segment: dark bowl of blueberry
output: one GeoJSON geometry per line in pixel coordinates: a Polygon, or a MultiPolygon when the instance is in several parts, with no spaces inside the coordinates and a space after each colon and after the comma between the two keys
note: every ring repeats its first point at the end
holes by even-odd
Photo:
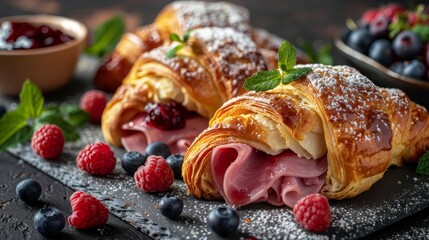
{"type": "Polygon", "coordinates": [[[408,8],[396,3],[392,3],[378,8],[369,9],[363,13],[360,19],[356,21],[348,20],[345,28],[338,39],[335,40],[335,44],[338,49],[351,64],[369,78],[377,85],[381,87],[398,88],[403,90],[413,100],[429,109],[429,99],[427,96],[429,93],[429,5],[422,4],[414,7],[408,8]]]}
{"type": "Polygon", "coordinates": [[[17,95],[20,91],[23,83],[27,78],[37,85],[44,92],[55,90],[63,86],[71,79],[80,55],[85,47],[87,36],[87,28],[81,23],[72,19],[59,16],[43,15],[29,15],[25,16],[13,16],[0,18],[0,93],[7,95],[17,95]]]}

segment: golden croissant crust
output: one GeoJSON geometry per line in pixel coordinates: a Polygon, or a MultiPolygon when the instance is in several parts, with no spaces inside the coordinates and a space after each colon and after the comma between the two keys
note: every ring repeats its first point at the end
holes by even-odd
{"type": "Polygon", "coordinates": [[[175,47],[175,43],[157,48],[145,53],[137,60],[129,74],[107,105],[102,117],[102,128],[105,139],[110,143],[121,146],[120,140],[123,135],[121,126],[129,121],[139,113],[144,112],[145,105],[149,102],[164,102],[168,100],[174,100],[180,103],[189,110],[197,112],[202,116],[209,118],[226,100],[243,93],[242,85],[245,79],[258,71],[268,69],[264,58],[253,41],[246,35],[231,28],[201,28],[191,32],[188,44],[177,52],[178,56],[171,58],[166,57],[168,51],[175,47]]]}
{"type": "Polygon", "coordinates": [[[401,165],[404,160],[416,159],[429,148],[429,121],[426,109],[414,103],[400,90],[379,88],[353,68],[345,66],[297,65],[311,67],[313,71],[288,85],[281,85],[271,90],[263,92],[250,92],[227,101],[214,115],[208,128],[196,138],[185,156],[183,168],[183,177],[190,193],[199,198],[212,199],[222,198],[213,179],[211,165],[212,149],[227,144],[247,144],[270,155],[280,154],[288,149],[310,161],[326,156],[328,165],[325,180],[320,192],[329,198],[336,199],[350,198],[369,189],[384,173],[390,165],[401,165]]]}
{"type": "MultiPolygon", "coordinates": [[[[166,6],[158,15],[152,24],[137,29],[133,32],[124,34],[113,53],[106,58],[99,68],[94,78],[94,82],[97,87],[107,91],[115,91],[121,84],[141,54],[165,44],[170,45],[170,35],[174,33],[183,36],[187,31],[209,27],[232,28],[251,37],[261,51],[270,69],[277,67],[277,51],[282,41],[279,37],[273,35],[262,29],[253,29],[249,23],[249,11],[243,7],[231,3],[221,2],[187,1],[177,1],[166,6]]],[[[298,62],[303,63],[307,60],[303,53],[299,52],[299,58],[298,62]]]]}

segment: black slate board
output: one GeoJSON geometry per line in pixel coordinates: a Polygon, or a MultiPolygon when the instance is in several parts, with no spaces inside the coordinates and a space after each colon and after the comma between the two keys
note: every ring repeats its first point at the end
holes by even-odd
{"type": "MultiPolygon", "coordinates": [[[[170,220],[161,215],[157,207],[159,200],[164,194],[147,194],[136,187],[132,176],[126,174],[118,162],[113,174],[106,177],[97,177],[91,176],[81,171],[76,167],[75,158],[77,154],[86,144],[104,140],[98,125],[88,125],[80,131],[81,140],[74,143],[67,143],[60,159],[56,161],[48,161],[40,158],[34,154],[28,144],[20,146],[9,151],[14,155],[37,168],[73,189],[86,191],[101,199],[109,208],[112,214],[127,222],[140,231],[155,239],[220,239],[207,228],[206,217],[211,209],[217,206],[225,205],[225,202],[199,200],[187,194],[186,187],[182,181],[176,180],[171,188],[171,192],[180,196],[184,201],[184,212],[179,220],[170,220]]],[[[285,207],[273,207],[266,204],[258,204],[239,209],[241,220],[238,231],[230,239],[243,239],[248,236],[253,236],[259,239],[352,239],[361,238],[428,207],[429,203],[429,177],[415,174],[415,166],[407,166],[400,168],[392,168],[388,170],[383,178],[368,191],[354,198],[340,201],[331,201],[333,220],[331,228],[325,234],[315,234],[304,230],[295,223],[290,209],[285,207]]],[[[70,84],[60,91],[46,96],[48,104],[51,101],[77,104],[84,89],[88,89],[97,61],[91,58],[83,57],[79,63],[75,78],[70,84]]],[[[118,158],[124,153],[124,149],[114,149],[118,158]]],[[[424,230],[421,238],[426,237],[424,230]]]]}
{"type": "MultiPolygon", "coordinates": [[[[89,125],[81,131],[81,141],[71,144],[67,144],[61,159],[54,161],[48,161],[40,158],[34,154],[28,144],[14,149],[10,152],[73,189],[86,191],[101,199],[109,208],[112,214],[122,219],[154,239],[217,239],[218,237],[207,228],[206,217],[211,208],[226,204],[219,201],[208,201],[200,200],[188,195],[186,191],[186,185],[177,179],[171,188],[171,192],[180,196],[184,201],[185,206],[182,216],[177,220],[170,220],[161,215],[157,207],[159,200],[164,194],[147,194],[136,187],[132,176],[126,174],[118,163],[113,174],[106,177],[97,177],[91,176],[81,171],[76,167],[75,158],[79,150],[88,143],[103,139],[98,126],[89,125]]],[[[415,166],[407,166],[400,168],[394,167],[388,170],[383,179],[378,182],[368,191],[352,199],[337,201],[331,201],[333,220],[331,228],[325,234],[315,234],[304,230],[295,223],[290,209],[285,207],[273,207],[266,204],[258,204],[239,209],[241,220],[238,232],[231,238],[238,239],[252,236],[263,239],[356,239],[367,235],[428,207],[429,203],[429,177],[415,174],[415,166]]],[[[123,150],[115,149],[117,158],[122,155],[123,150]]]]}

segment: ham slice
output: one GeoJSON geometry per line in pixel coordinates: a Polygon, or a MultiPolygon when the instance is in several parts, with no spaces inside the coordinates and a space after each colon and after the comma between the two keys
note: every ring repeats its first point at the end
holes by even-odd
{"type": "Polygon", "coordinates": [[[220,146],[214,148],[211,159],[211,169],[215,184],[218,190],[228,204],[234,207],[238,207],[258,202],[265,202],[277,206],[285,205],[292,207],[301,198],[309,194],[319,192],[325,181],[325,177],[327,169],[327,164],[326,157],[316,160],[299,157],[292,151],[287,150],[275,156],[269,155],[246,144],[233,143],[220,146]]]}
{"type": "Polygon", "coordinates": [[[149,126],[145,123],[145,114],[140,114],[131,121],[123,125],[122,128],[125,132],[124,136],[121,140],[122,144],[127,151],[136,151],[144,153],[147,145],[154,142],[159,141],[167,144],[173,154],[184,154],[187,150],[192,142],[208,125],[208,119],[198,116],[187,119],[184,128],[172,130],[164,130],[149,126]]]}

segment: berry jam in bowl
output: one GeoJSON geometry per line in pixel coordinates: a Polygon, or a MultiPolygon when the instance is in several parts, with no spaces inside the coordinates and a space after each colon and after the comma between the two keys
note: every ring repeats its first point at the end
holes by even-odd
{"type": "Polygon", "coordinates": [[[80,55],[85,47],[87,35],[87,28],[81,23],[72,19],[59,16],[43,15],[27,15],[25,16],[13,16],[0,18],[0,93],[7,95],[17,95],[20,91],[23,83],[27,78],[37,85],[43,92],[47,92],[55,90],[63,86],[71,80],[80,55]]]}

